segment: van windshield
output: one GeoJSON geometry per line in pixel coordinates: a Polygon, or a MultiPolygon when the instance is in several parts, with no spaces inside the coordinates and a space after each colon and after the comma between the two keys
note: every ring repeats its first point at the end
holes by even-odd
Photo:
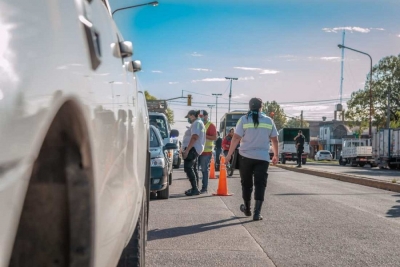
{"type": "Polygon", "coordinates": [[[164,117],[162,116],[154,115],[150,115],[150,124],[154,126],[159,130],[161,135],[163,139],[168,138],[168,132],[167,123],[164,117]]]}

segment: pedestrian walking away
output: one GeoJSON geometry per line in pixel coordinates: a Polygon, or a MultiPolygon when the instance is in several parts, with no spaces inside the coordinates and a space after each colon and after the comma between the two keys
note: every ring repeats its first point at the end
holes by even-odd
{"type": "Polygon", "coordinates": [[[253,220],[257,221],[263,219],[261,212],[267,185],[269,163],[270,163],[269,147],[271,142],[274,153],[271,164],[275,165],[278,161],[278,133],[275,125],[272,119],[261,112],[262,102],[261,98],[252,98],[249,102],[249,112],[240,118],[237,124],[235,132],[232,139],[228,154],[225,162],[229,162],[237,146],[240,142],[239,152],[240,162],[239,166],[242,188],[242,196],[244,203],[240,206],[240,210],[247,216],[251,216],[251,198],[253,190],[253,183],[255,188],[254,197],[255,202],[254,209],[253,220]]]}
{"type": "Polygon", "coordinates": [[[199,157],[198,161],[198,165],[201,169],[202,177],[202,186],[201,193],[207,193],[208,189],[209,171],[209,166],[212,154],[214,142],[217,138],[217,133],[215,125],[210,121],[209,122],[208,113],[206,110],[200,110],[199,116],[204,124],[205,129],[206,133],[206,139],[203,153],[199,157]]]}
{"type": "Polygon", "coordinates": [[[182,156],[184,160],[184,170],[188,177],[192,188],[188,190],[184,193],[189,196],[201,194],[198,188],[198,176],[196,164],[198,159],[198,155],[201,155],[204,149],[205,141],[205,130],[203,122],[199,119],[199,111],[190,110],[185,118],[186,118],[191,125],[186,131],[183,138],[182,145],[183,147],[182,156]]]}
{"type": "Polygon", "coordinates": [[[297,167],[301,167],[302,165],[302,155],[304,151],[304,148],[305,136],[303,135],[301,129],[300,131],[299,129],[298,134],[294,139],[296,143],[297,157],[297,163],[298,163],[297,167]]]}
{"type": "Polygon", "coordinates": [[[216,157],[215,162],[216,162],[215,169],[217,171],[219,171],[220,161],[220,155],[222,151],[222,138],[220,137],[220,133],[221,132],[217,131],[217,138],[215,142],[215,153],[216,157]]]}

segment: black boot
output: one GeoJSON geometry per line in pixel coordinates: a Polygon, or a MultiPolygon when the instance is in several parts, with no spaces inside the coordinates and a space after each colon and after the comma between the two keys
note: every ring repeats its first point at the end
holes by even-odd
{"type": "Polygon", "coordinates": [[[258,200],[256,200],[255,203],[255,205],[253,219],[255,221],[262,220],[263,218],[260,213],[261,211],[262,206],[263,202],[264,201],[258,200]]]}
{"type": "Polygon", "coordinates": [[[192,187],[192,188],[189,192],[189,190],[184,193],[188,196],[199,195],[200,195],[200,191],[198,190],[197,183],[195,179],[191,180],[190,180],[192,187]]]}
{"type": "Polygon", "coordinates": [[[250,216],[252,215],[251,210],[251,201],[244,201],[244,204],[241,204],[240,209],[246,216],[250,216]]]}

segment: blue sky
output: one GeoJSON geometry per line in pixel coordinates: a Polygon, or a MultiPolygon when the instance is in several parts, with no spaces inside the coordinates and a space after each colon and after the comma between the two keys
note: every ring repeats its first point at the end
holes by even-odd
{"type": "MultiPolygon", "coordinates": [[[[194,1],[160,0],[157,7],[147,6],[122,11],[115,14],[114,18],[126,40],[131,40],[134,44],[134,58],[142,61],[143,71],[138,74],[141,90],[148,90],[151,94],[163,99],[175,97],[193,92],[193,108],[203,108],[208,109],[207,104],[216,103],[212,93],[223,93],[218,110],[218,118],[228,109],[229,82],[224,77],[239,77],[238,81],[233,82],[231,109],[243,109],[250,98],[256,96],[266,101],[275,100],[282,105],[288,115],[298,115],[302,109],[306,118],[316,120],[324,116],[333,119],[334,99],[338,99],[340,86],[340,61],[341,51],[337,47],[342,38],[342,28],[346,26],[346,36],[345,45],[371,54],[375,64],[381,57],[400,54],[400,1],[338,0],[333,1],[315,0],[311,1],[289,0],[272,1],[268,0],[194,1]],[[329,102],[294,104],[290,103],[315,100],[333,100],[329,102]]],[[[343,98],[348,98],[352,92],[361,88],[369,69],[369,60],[366,56],[345,50],[343,98]]],[[[183,117],[189,108],[184,103],[184,99],[169,103],[175,112],[176,127],[183,130],[185,125],[183,117]]],[[[140,4],[147,1],[134,1],[110,0],[113,9],[130,5],[140,4]]],[[[215,108],[212,115],[215,122],[215,108]]]]}

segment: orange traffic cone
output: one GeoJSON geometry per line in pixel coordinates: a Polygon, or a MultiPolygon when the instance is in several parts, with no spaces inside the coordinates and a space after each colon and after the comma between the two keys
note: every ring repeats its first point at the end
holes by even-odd
{"type": "Polygon", "coordinates": [[[209,180],[210,179],[216,179],[215,170],[215,164],[214,157],[212,156],[210,164],[209,180]]]}
{"type": "Polygon", "coordinates": [[[227,178],[227,174],[225,162],[225,157],[221,157],[220,166],[220,171],[219,182],[217,192],[212,195],[225,196],[229,196],[233,195],[228,193],[227,178]]]}

